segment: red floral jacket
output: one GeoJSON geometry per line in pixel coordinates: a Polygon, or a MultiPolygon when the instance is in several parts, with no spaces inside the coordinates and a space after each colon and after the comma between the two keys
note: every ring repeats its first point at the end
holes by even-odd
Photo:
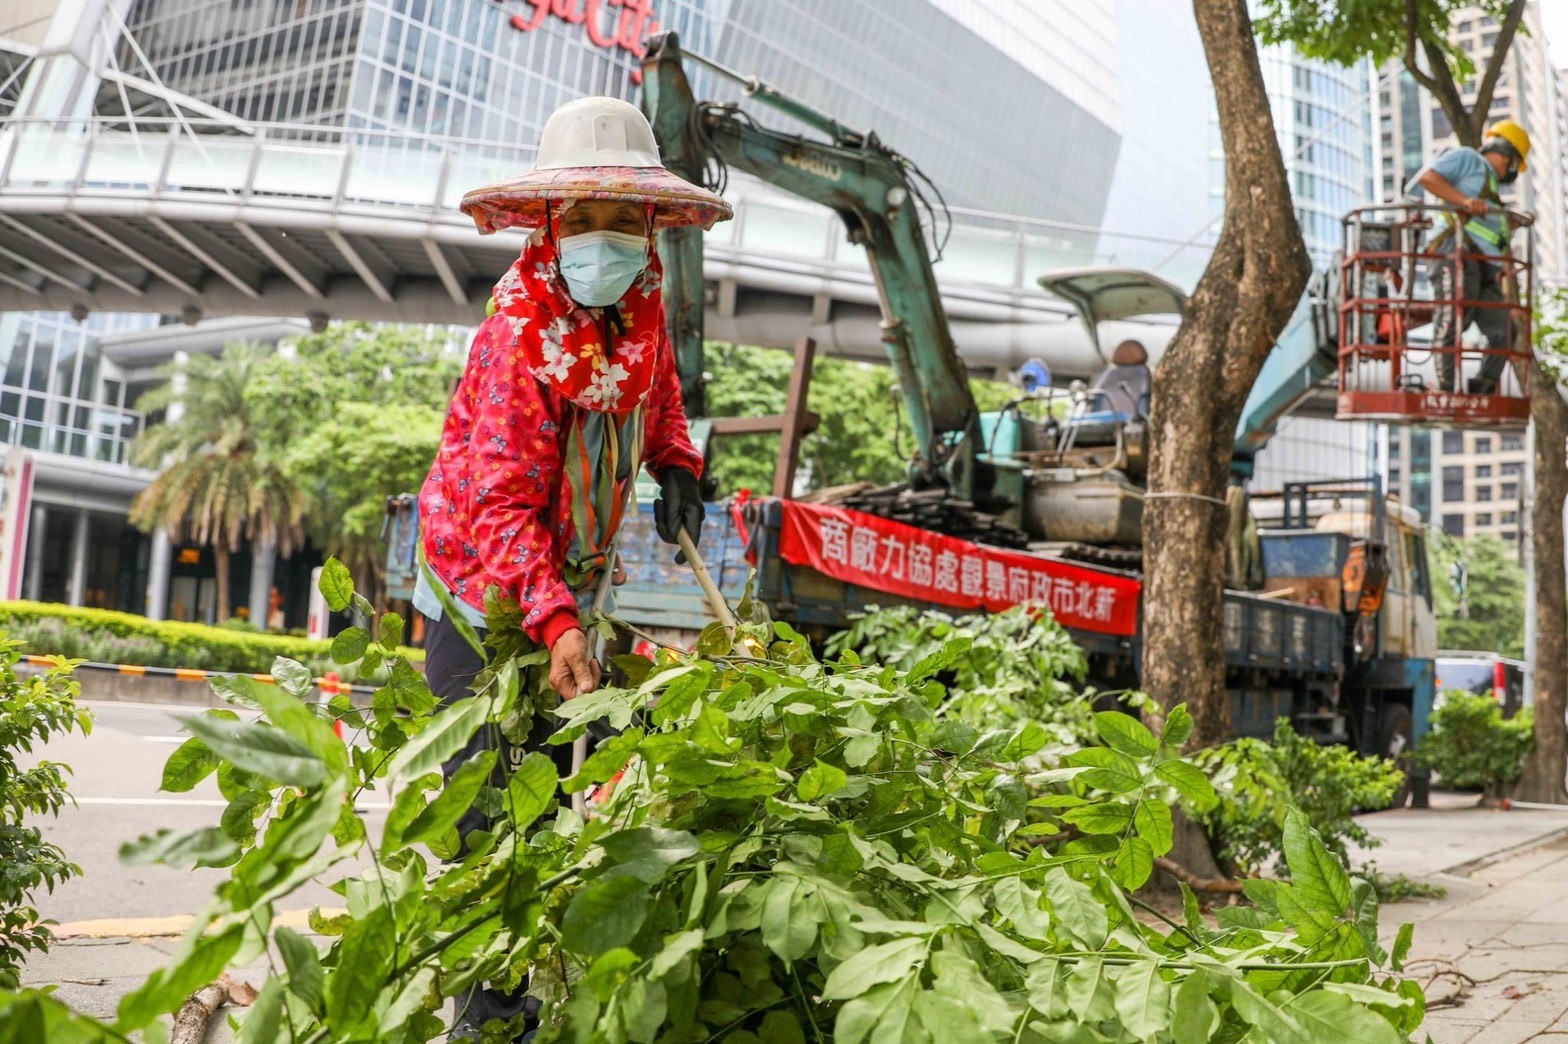
{"type": "MultiPolygon", "coordinates": [[[[476,334],[464,374],[450,402],[438,453],[420,494],[424,553],[433,572],[459,600],[482,611],[485,591],[494,584],[525,609],[524,628],[530,637],[549,646],[579,623],[577,599],[561,575],[575,533],[562,467],[563,412],[575,408],[528,372],[510,325],[502,314],[486,319],[476,334]]],[[[654,379],[645,404],[644,464],[656,476],[672,466],[701,474],[702,457],[690,442],[671,345],[661,336],[654,379]]]]}

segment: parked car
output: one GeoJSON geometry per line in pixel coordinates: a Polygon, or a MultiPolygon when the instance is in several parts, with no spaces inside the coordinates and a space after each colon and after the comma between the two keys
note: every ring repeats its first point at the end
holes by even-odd
{"type": "Polygon", "coordinates": [[[1436,702],[1440,702],[1444,692],[1458,690],[1483,695],[1491,695],[1501,703],[1504,717],[1511,717],[1525,705],[1524,662],[1488,652],[1462,651],[1439,651],[1436,661],[1436,702]]]}

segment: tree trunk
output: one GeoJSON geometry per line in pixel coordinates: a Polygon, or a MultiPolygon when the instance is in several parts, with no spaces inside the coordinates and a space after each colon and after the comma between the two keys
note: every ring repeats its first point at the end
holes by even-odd
{"type": "Polygon", "coordinates": [[[214,551],[216,575],[216,602],[215,619],[218,624],[230,619],[232,609],[230,579],[231,551],[224,545],[220,543],[214,545],[214,551]]]}
{"type": "Polygon", "coordinates": [[[1191,744],[1202,747],[1228,739],[1230,714],[1223,659],[1222,595],[1225,572],[1226,492],[1235,431],[1244,402],[1271,347],[1296,306],[1312,269],[1296,219],[1244,0],[1195,0],[1194,7],[1214,87],[1226,162],[1225,211],[1219,239],[1210,262],[1186,306],[1182,325],[1153,376],[1149,491],[1144,510],[1145,554],[1143,686],[1163,708],[1186,702],[1196,722],[1191,744]]]}
{"type": "Polygon", "coordinates": [[[1568,773],[1568,728],[1564,717],[1568,694],[1568,582],[1565,578],[1564,502],[1568,492],[1568,405],[1564,402],[1552,373],[1537,363],[1531,382],[1531,409],[1534,426],[1534,484],[1531,516],[1536,592],[1536,636],[1534,672],[1534,745],[1513,795],[1520,800],[1561,804],[1568,803],[1565,777],[1568,773]]]}

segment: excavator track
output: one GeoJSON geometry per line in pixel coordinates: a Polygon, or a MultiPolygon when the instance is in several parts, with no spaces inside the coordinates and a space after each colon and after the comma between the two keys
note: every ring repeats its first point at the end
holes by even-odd
{"type": "Polygon", "coordinates": [[[906,482],[889,486],[849,492],[825,502],[972,542],[1022,551],[1028,546],[1028,537],[1023,531],[995,516],[975,508],[971,502],[954,498],[944,490],[938,489],[915,491],[906,482]]]}

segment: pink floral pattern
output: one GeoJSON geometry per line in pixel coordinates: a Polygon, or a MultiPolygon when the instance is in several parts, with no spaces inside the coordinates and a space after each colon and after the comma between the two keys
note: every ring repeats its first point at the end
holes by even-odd
{"type": "Polygon", "coordinates": [[[482,235],[513,227],[541,228],[545,223],[549,203],[593,199],[626,200],[650,204],[656,208],[655,227],[697,225],[704,229],[733,216],[732,208],[721,196],[686,181],[662,167],[579,167],[532,171],[511,180],[465,193],[459,208],[471,217],[482,235]]]}

